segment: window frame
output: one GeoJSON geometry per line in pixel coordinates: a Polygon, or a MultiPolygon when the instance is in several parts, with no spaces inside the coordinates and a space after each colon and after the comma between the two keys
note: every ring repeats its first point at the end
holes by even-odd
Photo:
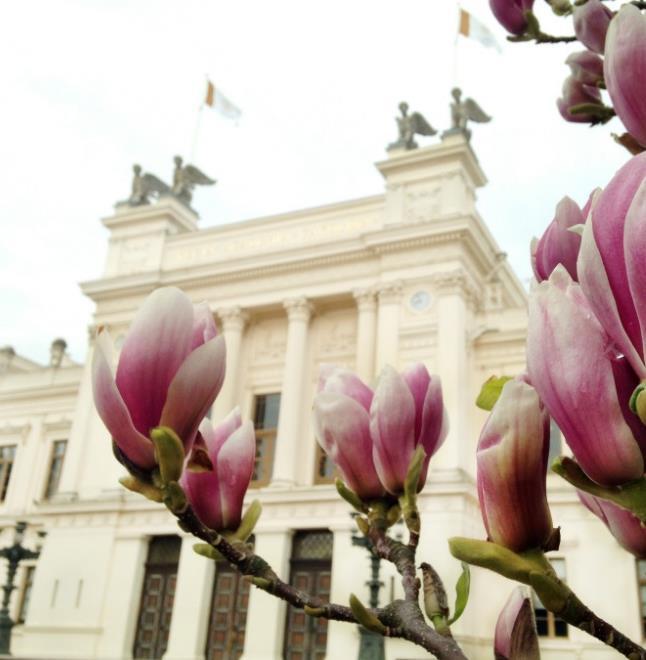
{"type": "Polygon", "coordinates": [[[21,580],[20,592],[15,621],[17,625],[24,625],[26,621],[26,617],[28,612],[28,607],[30,603],[31,592],[33,589],[36,565],[35,563],[27,563],[23,565],[24,568],[21,580]]]}
{"type": "Polygon", "coordinates": [[[646,602],[642,601],[641,591],[642,587],[646,589],[646,572],[644,578],[641,577],[639,568],[642,563],[646,568],[646,559],[637,559],[635,563],[638,595],[640,619],[641,618],[642,639],[646,639],[646,602]]]}
{"type": "Polygon", "coordinates": [[[315,440],[315,457],[313,481],[315,485],[327,485],[334,484],[337,478],[340,476],[337,468],[320,445],[315,440]],[[322,475],[320,468],[323,460],[331,462],[333,468],[332,473],[329,477],[322,475]]]}
{"type": "MultiPolygon", "coordinates": [[[[532,590],[532,604],[537,630],[538,637],[542,639],[559,640],[565,640],[569,639],[569,625],[562,619],[544,607],[535,591],[532,590]],[[538,628],[539,617],[536,615],[539,610],[545,612],[545,616],[540,618],[546,620],[547,629],[546,634],[542,634],[538,628]],[[557,627],[561,622],[565,627],[565,634],[557,634],[557,627]]],[[[563,582],[567,583],[567,567],[565,557],[552,557],[548,559],[558,576],[563,582]],[[558,562],[562,567],[562,574],[561,576],[555,566],[558,562]]]]}
{"type": "Polygon", "coordinates": [[[249,488],[258,488],[266,486],[271,482],[273,475],[273,470],[275,455],[277,434],[280,415],[280,408],[282,401],[281,391],[267,391],[253,393],[252,404],[252,419],[254,426],[254,431],[256,447],[256,456],[254,460],[254,475],[258,464],[262,469],[261,478],[253,479],[253,473],[249,488]],[[278,414],[275,427],[256,427],[259,401],[275,395],[278,396],[278,414]],[[262,457],[258,461],[258,453],[259,441],[263,442],[265,450],[262,457]]]}
{"type": "Polygon", "coordinates": [[[55,440],[51,441],[50,446],[49,458],[47,466],[46,475],[42,499],[49,500],[57,493],[68,447],[68,438],[60,438],[55,440]],[[60,463],[55,483],[52,490],[52,478],[55,462],[58,457],[56,454],[56,447],[62,444],[64,445],[64,449],[60,459],[60,463]]]}
{"type": "Polygon", "coordinates": [[[18,445],[17,443],[0,444],[0,505],[6,504],[10,486],[11,478],[16,460],[18,445]],[[8,461],[4,454],[5,450],[10,450],[14,450],[10,460],[8,461]],[[8,462],[8,468],[4,467],[8,462]]]}

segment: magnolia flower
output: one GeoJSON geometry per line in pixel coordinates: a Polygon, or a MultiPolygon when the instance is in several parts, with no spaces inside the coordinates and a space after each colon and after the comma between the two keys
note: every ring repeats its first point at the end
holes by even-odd
{"type": "Polygon", "coordinates": [[[641,477],[645,471],[642,451],[646,449],[646,429],[628,407],[630,396],[638,382],[636,375],[594,316],[580,286],[574,283],[563,267],[558,266],[547,281],[540,284],[530,297],[527,347],[527,362],[530,379],[564,436],[581,467],[592,480],[604,485],[620,484],[641,477]]]}
{"type": "Polygon", "coordinates": [[[646,273],[643,266],[646,258],[646,235],[644,222],[646,208],[646,152],[630,159],[616,174],[608,185],[595,199],[589,219],[585,226],[577,266],[577,272],[580,284],[594,314],[622,353],[642,380],[646,379],[646,367],[644,363],[644,339],[646,328],[646,273]]]}
{"type": "Polygon", "coordinates": [[[528,25],[525,12],[532,10],[534,0],[489,0],[490,7],[497,21],[509,32],[513,34],[519,35],[524,33],[528,25]]]}
{"type": "Polygon", "coordinates": [[[118,448],[129,461],[141,469],[150,470],[156,465],[152,443],[149,437],[150,430],[161,425],[169,427],[182,439],[186,453],[190,450],[201,422],[220,390],[225,372],[225,347],[223,338],[216,336],[217,331],[211,314],[206,303],[194,306],[183,292],[175,287],[159,288],[147,298],[137,313],[123,344],[115,376],[112,370],[112,343],[107,332],[101,332],[97,338],[92,367],[94,399],[97,410],[118,448]]]}
{"type": "Polygon", "coordinates": [[[597,53],[603,54],[609,24],[613,16],[613,12],[599,0],[587,0],[583,5],[574,5],[573,17],[574,30],[577,38],[589,49],[597,53]]]}
{"type": "Polygon", "coordinates": [[[369,411],[374,393],[356,375],[349,371],[326,365],[321,367],[318,393],[313,402],[313,422],[315,435],[320,445],[337,467],[345,483],[363,500],[369,500],[381,497],[385,492],[377,474],[373,460],[373,445],[370,433],[369,411]]]}
{"type": "Polygon", "coordinates": [[[363,499],[368,500],[382,496],[386,490],[395,495],[401,494],[410,462],[418,444],[424,447],[426,456],[419,482],[419,490],[424,486],[430,458],[442,443],[448,430],[448,423],[442,400],[441,388],[438,377],[431,377],[423,365],[416,364],[400,375],[390,367],[386,367],[380,377],[374,394],[357,376],[348,371],[327,366],[322,367],[318,393],[314,401],[314,429],[318,442],[337,466],[347,484],[363,499]]]}
{"type": "Polygon", "coordinates": [[[546,498],[546,477],[550,427],[549,416],[535,390],[519,377],[506,383],[480,435],[476,454],[477,468],[477,486],[482,516],[490,540],[518,552],[544,546],[553,532],[552,521],[546,498]]]}
{"type": "Polygon", "coordinates": [[[590,495],[581,491],[577,491],[580,500],[592,513],[602,520],[619,544],[626,550],[640,559],[646,558],[646,530],[642,525],[640,520],[630,512],[608,501],[590,495]]]}
{"type": "Polygon", "coordinates": [[[242,424],[239,409],[235,408],[217,427],[213,428],[209,420],[204,418],[200,426],[200,445],[202,442],[214,469],[206,471],[194,472],[189,469],[185,469],[179,482],[200,521],[210,528],[219,531],[235,531],[240,525],[244,497],[253,474],[256,449],[255,434],[252,422],[248,420],[242,424]]]}
{"type": "Polygon", "coordinates": [[[539,240],[533,239],[531,247],[531,257],[532,265],[536,279],[540,282],[548,278],[551,273],[558,264],[562,264],[574,280],[576,280],[576,264],[582,236],[570,229],[573,227],[584,224],[591,204],[591,197],[582,210],[570,197],[564,197],[556,207],[555,217],[539,240]]]}
{"type": "Polygon", "coordinates": [[[448,432],[448,417],[444,408],[440,381],[437,376],[431,376],[424,365],[417,363],[399,375],[390,365],[384,368],[378,380],[370,410],[370,429],[374,445],[373,456],[377,473],[386,490],[396,496],[403,492],[406,475],[412,458],[418,445],[422,445],[425,451],[425,459],[420,476],[418,490],[422,489],[425,483],[430,459],[442,444],[448,432]]]}
{"type": "Polygon", "coordinates": [[[498,618],[495,630],[494,645],[495,660],[540,660],[540,656],[538,640],[534,617],[534,612],[530,597],[526,595],[524,588],[519,586],[513,590],[498,618]]]}
{"type": "Polygon", "coordinates": [[[637,7],[626,3],[611,21],[606,40],[604,67],[605,82],[615,111],[632,136],[642,145],[646,147],[646,105],[644,101],[644,89],[646,85],[646,18],[637,7]]]}
{"type": "Polygon", "coordinates": [[[572,53],[566,58],[565,62],[570,68],[572,76],[579,82],[588,85],[596,85],[603,80],[603,59],[597,54],[589,50],[572,53]]]}
{"type": "Polygon", "coordinates": [[[578,123],[586,123],[596,120],[596,115],[587,113],[572,113],[570,108],[583,104],[587,104],[602,105],[601,95],[598,88],[591,85],[584,84],[572,75],[565,79],[562,89],[562,97],[557,100],[557,107],[561,115],[566,121],[578,123]]]}

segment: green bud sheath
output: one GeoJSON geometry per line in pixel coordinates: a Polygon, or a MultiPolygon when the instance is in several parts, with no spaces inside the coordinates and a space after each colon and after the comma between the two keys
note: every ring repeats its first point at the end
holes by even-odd
{"type": "Polygon", "coordinates": [[[174,431],[168,427],[157,427],[151,431],[150,436],[155,449],[155,454],[159,467],[161,480],[163,484],[178,481],[181,476],[183,469],[185,455],[183,445],[180,439],[174,431]]]}

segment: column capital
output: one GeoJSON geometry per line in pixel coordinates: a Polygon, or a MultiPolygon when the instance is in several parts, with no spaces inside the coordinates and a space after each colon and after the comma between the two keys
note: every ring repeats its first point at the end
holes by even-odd
{"type": "Polygon", "coordinates": [[[437,273],[433,275],[432,280],[438,295],[446,295],[457,294],[463,297],[468,305],[476,309],[480,308],[482,301],[482,292],[465,270],[461,269],[437,273]]]}
{"type": "Polygon", "coordinates": [[[392,282],[380,282],[375,287],[376,294],[380,303],[398,303],[401,299],[403,292],[403,285],[401,281],[397,280],[392,282]]]}
{"type": "Polygon", "coordinates": [[[357,305],[358,311],[373,311],[376,307],[376,295],[374,287],[367,288],[355,289],[352,293],[357,305]]]}
{"type": "Polygon", "coordinates": [[[248,312],[242,310],[240,306],[231,306],[233,307],[221,308],[216,309],[216,313],[222,324],[224,330],[237,330],[242,331],[249,319],[249,315],[248,312]]]}
{"type": "Polygon", "coordinates": [[[293,298],[290,298],[283,301],[283,306],[287,312],[288,318],[291,322],[293,320],[308,321],[314,311],[314,307],[310,301],[305,297],[297,297],[293,298]]]}

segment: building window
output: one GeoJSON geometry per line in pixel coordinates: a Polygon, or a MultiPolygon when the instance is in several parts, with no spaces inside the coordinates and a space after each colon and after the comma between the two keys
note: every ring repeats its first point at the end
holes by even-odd
{"type": "Polygon", "coordinates": [[[16,445],[7,445],[0,447],[0,502],[4,502],[6,498],[7,493],[16,453],[16,445]]]}
{"type": "Polygon", "coordinates": [[[329,484],[334,483],[335,479],[339,476],[335,465],[318,443],[317,442],[316,447],[315,469],[314,480],[314,484],[329,484]]]}
{"type": "MultiPolygon", "coordinates": [[[[533,592],[533,600],[537,631],[539,636],[552,638],[568,636],[567,623],[546,609],[536,594],[533,592]]],[[[549,560],[558,577],[565,582],[566,580],[565,559],[559,558],[549,560]]]]}
{"type": "Polygon", "coordinates": [[[280,405],[280,393],[273,393],[255,396],[254,413],[254,423],[256,442],[256,453],[254,470],[250,487],[258,487],[267,485],[271,479],[280,405]]]}
{"type": "MultiPolygon", "coordinates": [[[[297,531],[293,540],[290,570],[290,584],[297,588],[320,598],[324,601],[329,601],[331,581],[333,541],[333,534],[327,530],[297,531]]],[[[286,627],[283,658],[287,660],[307,660],[325,658],[327,642],[327,619],[307,616],[302,609],[297,609],[290,605],[287,611],[286,627]]]]}
{"type": "Polygon", "coordinates": [[[58,440],[53,443],[52,448],[47,479],[44,495],[44,499],[49,499],[58,491],[58,487],[67,446],[67,440],[58,440]]]}
{"type": "Polygon", "coordinates": [[[555,459],[561,455],[562,451],[562,435],[560,430],[556,423],[553,419],[550,419],[550,434],[549,443],[548,466],[549,467],[555,459]]]}
{"type": "Polygon", "coordinates": [[[27,616],[35,572],[35,566],[27,566],[24,573],[23,585],[22,588],[17,622],[21,624],[25,622],[27,616]]]}

